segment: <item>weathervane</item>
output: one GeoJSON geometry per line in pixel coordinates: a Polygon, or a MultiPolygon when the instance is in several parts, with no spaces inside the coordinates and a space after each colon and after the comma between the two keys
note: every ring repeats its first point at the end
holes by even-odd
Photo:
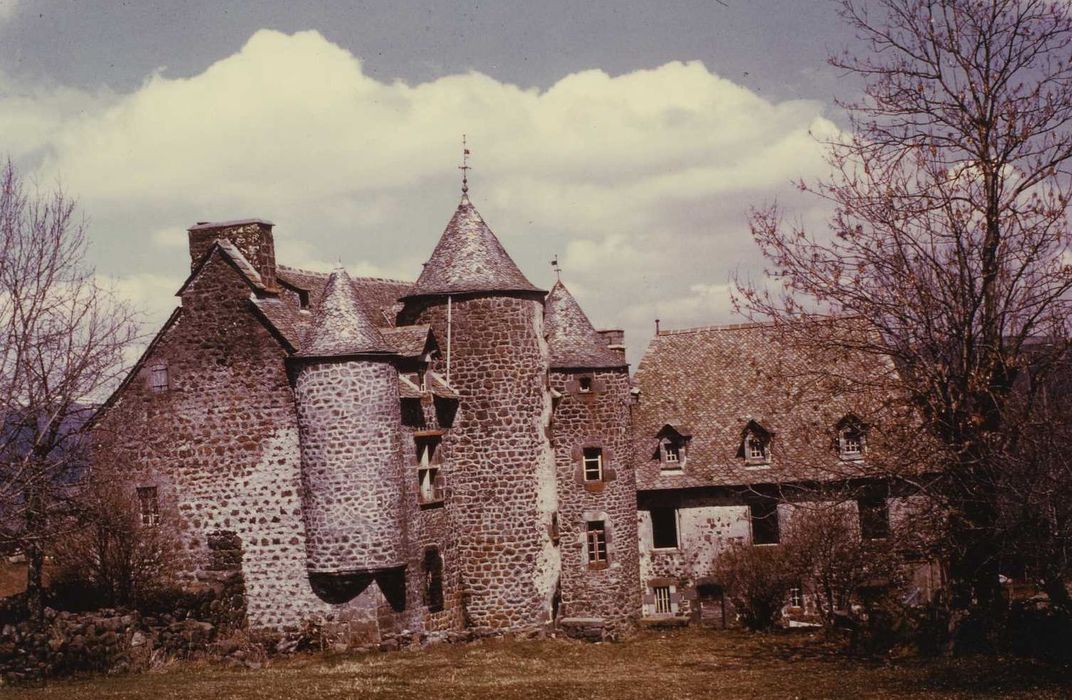
{"type": "Polygon", "coordinates": [[[561,269],[557,253],[551,261],[552,268],[556,274],[557,281],[561,281],[561,269]]]}
{"type": "Polygon", "coordinates": [[[470,152],[467,145],[467,138],[465,134],[463,134],[463,165],[459,166],[459,169],[463,171],[462,190],[463,196],[467,196],[468,190],[467,174],[470,167],[468,163],[470,152]]]}

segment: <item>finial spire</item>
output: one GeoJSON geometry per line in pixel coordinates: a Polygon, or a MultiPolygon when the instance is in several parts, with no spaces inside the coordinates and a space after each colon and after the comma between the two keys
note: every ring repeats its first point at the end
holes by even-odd
{"type": "Polygon", "coordinates": [[[556,274],[557,281],[561,281],[561,269],[557,253],[551,261],[552,268],[556,274]]]}
{"type": "Polygon", "coordinates": [[[457,167],[463,172],[462,187],[462,192],[463,196],[467,196],[468,190],[468,186],[467,175],[470,168],[468,162],[470,151],[467,145],[467,138],[465,134],[463,134],[463,165],[457,167]]]}

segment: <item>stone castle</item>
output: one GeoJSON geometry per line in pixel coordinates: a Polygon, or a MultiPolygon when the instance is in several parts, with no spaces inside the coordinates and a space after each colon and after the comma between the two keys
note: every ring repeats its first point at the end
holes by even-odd
{"type": "MultiPolygon", "coordinates": [[[[597,331],[561,281],[546,293],[527,280],[465,194],[415,283],[308,272],[276,264],[271,223],[260,220],[201,223],[189,229],[191,273],[178,292],[181,302],[100,414],[96,428],[113,445],[139,501],[143,525],[170,528],[181,542],[185,570],[192,576],[237,556],[246,586],[248,625],[263,629],[290,629],[314,619],[355,625],[373,639],[400,632],[540,630],[557,621],[581,620],[613,637],[643,617],[702,615],[726,609],[710,573],[719,548],[735,538],[776,543],[779,503],[755,484],[794,481],[794,471],[771,444],[806,430],[797,406],[745,376],[778,344],[753,327],[659,334],[631,380],[620,330],[597,331]]],[[[830,449],[815,459],[855,459],[863,449],[863,429],[846,406],[832,406],[826,421],[852,455],[830,449]]],[[[897,494],[875,490],[859,503],[861,518],[887,517],[897,494]]]]}

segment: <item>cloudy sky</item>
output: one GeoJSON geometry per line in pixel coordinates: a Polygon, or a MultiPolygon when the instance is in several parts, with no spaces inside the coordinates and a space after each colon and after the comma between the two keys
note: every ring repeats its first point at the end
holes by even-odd
{"type": "Polygon", "coordinates": [[[196,221],[259,217],[276,222],[277,259],[295,266],[326,270],[341,262],[354,274],[414,279],[458,202],[461,135],[467,133],[472,151],[471,198],[531,280],[548,287],[554,279],[549,260],[558,255],[565,280],[599,327],[626,327],[634,363],[651,334],[655,317],[676,328],[733,321],[728,294],[733,273],[756,274],[761,267],[747,230],[747,208],[776,198],[804,220],[821,221],[821,206],[793,192],[792,179],[823,174],[822,150],[815,137],[833,133],[840,120],[831,98],[852,89],[824,60],[847,42],[830,2],[824,0],[508,1],[291,2],[0,0],[0,149],[43,188],[59,184],[78,198],[90,222],[94,263],[159,324],[187,270],[185,229],[196,221]]]}

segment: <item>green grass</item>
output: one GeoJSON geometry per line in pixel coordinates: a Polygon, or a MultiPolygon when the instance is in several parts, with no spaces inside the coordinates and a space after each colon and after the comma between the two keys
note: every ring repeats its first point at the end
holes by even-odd
{"type": "Polygon", "coordinates": [[[143,698],[158,700],[202,698],[217,700],[264,698],[529,698],[545,700],[556,698],[641,698],[685,700],[689,698],[949,698],[970,697],[1051,698],[1068,697],[1072,687],[1063,684],[1066,673],[1020,661],[986,658],[870,662],[846,658],[816,637],[800,634],[762,636],[745,633],[689,629],[667,633],[649,632],[623,643],[595,645],[554,640],[522,642],[497,640],[456,647],[439,646],[423,650],[356,656],[320,657],[309,655],[277,660],[258,670],[229,670],[214,666],[176,665],[163,672],[59,682],[40,688],[3,689],[4,700],[143,698]]]}

